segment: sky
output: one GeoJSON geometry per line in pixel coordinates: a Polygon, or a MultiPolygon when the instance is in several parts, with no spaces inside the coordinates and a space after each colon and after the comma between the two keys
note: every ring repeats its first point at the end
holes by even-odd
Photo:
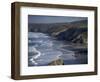
{"type": "Polygon", "coordinates": [[[46,16],[38,15],[28,15],[28,23],[57,23],[70,22],[83,20],[87,20],[87,17],[71,17],[67,16],[69,17],[65,16],[48,16],[44,15],[46,16]]]}

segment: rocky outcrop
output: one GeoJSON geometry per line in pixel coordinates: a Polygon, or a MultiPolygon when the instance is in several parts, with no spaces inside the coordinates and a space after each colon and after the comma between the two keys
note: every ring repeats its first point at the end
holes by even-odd
{"type": "Polygon", "coordinates": [[[64,63],[62,59],[58,59],[56,60],[55,60],[48,64],[49,65],[64,65],[64,63]]]}

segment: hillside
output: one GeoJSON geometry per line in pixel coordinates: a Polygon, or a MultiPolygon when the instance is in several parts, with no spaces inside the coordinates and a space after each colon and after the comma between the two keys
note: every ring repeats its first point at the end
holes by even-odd
{"type": "Polygon", "coordinates": [[[45,23],[37,24],[39,23],[35,24],[33,23],[28,25],[29,29],[28,31],[31,32],[39,32],[46,33],[59,39],[59,40],[63,40],[70,41],[76,43],[85,43],[86,45],[87,41],[87,20],[81,20],[83,21],[78,21],[66,23],[55,23],[43,24],[45,23]]]}

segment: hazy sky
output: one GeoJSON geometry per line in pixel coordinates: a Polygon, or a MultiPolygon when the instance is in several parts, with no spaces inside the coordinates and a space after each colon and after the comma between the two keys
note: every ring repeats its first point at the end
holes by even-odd
{"type": "Polygon", "coordinates": [[[65,16],[45,16],[39,15],[41,16],[37,15],[28,15],[28,23],[55,23],[68,22],[76,21],[83,20],[87,20],[87,17],[71,17],[67,16],[69,17],[65,16]]]}

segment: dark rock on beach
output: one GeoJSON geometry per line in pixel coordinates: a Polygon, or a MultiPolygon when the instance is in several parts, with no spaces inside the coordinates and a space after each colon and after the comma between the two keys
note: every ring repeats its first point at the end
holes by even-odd
{"type": "Polygon", "coordinates": [[[58,60],[53,61],[47,65],[63,65],[64,63],[62,59],[58,59],[58,60]]]}

